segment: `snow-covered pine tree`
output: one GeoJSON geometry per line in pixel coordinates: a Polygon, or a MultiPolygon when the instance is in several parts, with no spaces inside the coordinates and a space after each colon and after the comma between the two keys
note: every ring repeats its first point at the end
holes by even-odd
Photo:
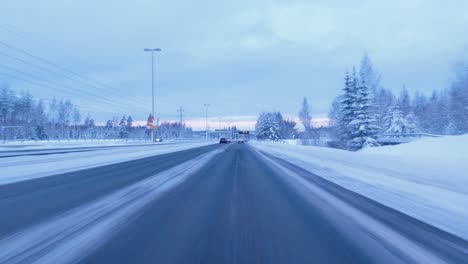
{"type": "Polygon", "coordinates": [[[281,113],[277,112],[269,112],[267,113],[261,113],[257,119],[256,128],[256,134],[258,139],[263,140],[267,139],[274,140],[278,140],[282,138],[283,124],[283,119],[281,113]]]}
{"type": "Polygon", "coordinates": [[[381,88],[378,90],[377,101],[376,99],[378,106],[377,120],[377,125],[382,128],[384,127],[384,120],[383,120],[389,108],[392,104],[395,98],[396,98],[394,94],[389,90],[387,89],[381,88]]]}
{"type": "Polygon", "coordinates": [[[129,115],[128,119],[127,120],[127,127],[130,128],[132,127],[133,123],[133,118],[129,115]]]}
{"type": "Polygon", "coordinates": [[[427,108],[428,104],[427,99],[425,95],[418,92],[416,92],[412,104],[412,111],[415,117],[416,121],[417,127],[421,129],[421,131],[426,132],[425,127],[426,127],[425,123],[428,118],[427,115],[427,108]]]}
{"type": "Polygon", "coordinates": [[[444,92],[439,92],[434,90],[429,100],[424,108],[424,111],[421,120],[422,127],[425,132],[435,134],[443,134],[450,122],[449,114],[448,95],[444,92]]]}
{"type": "Polygon", "coordinates": [[[433,116],[434,118],[434,122],[432,130],[432,133],[440,135],[445,134],[450,123],[450,113],[449,98],[448,91],[446,90],[442,90],[444,91],[439,92],[439,96],[435,106],[435,111],[433,116]]]}
{"type": "Polygon", "coordinates": [[[385,121],[385,133],[389,134],[402,135],[410,133],[414,133],[416,128],[414,123],[404,115],[400,102],[397,98],[389,109],[387,114],[384,119],[385,121]]]}
{"type": "Polygon", "coordinates": [[[329,122],[329,126],[333,128],[337,128],[339,124],[339,122],[342,118],[341,119],[342,109],[342,105],[343,95],[336,96],[332,103],[330,110],[328,114],[329,122]]]}
{"type": "Polygon", "coordinates": [[[401,108],[402,113],[404,116],[408,116],[410,114],[411,110],[411,100],[407,89],[406,88],[405,84],[402,89],[400,94],[399,101],[401,108]]]}
{"type": "Polygon", "coordinates": [[[377,119],[377,125],[381,125],[382,118],[383,114],[386,109],[386,105],[384,104],[381,105],[379,96],[381,96],[384,91],[380,83],[381,78],[381,74],[375,69],[371,60],[367,52],[365,52],[361,61],[359,72],[360,79],[365,83],[368,89],[370,101],[372,102],[372,107],[370,110],[375,116],[377,119]]]}
{"type": "Polygon", "coordinates": [[[351,82],[352,89],[355,91],[355,101],[352,112],[353,114],[351,122],[348,123],[348,129],[351,137],[348,143],[349,148],[354,149],[358,149],[371,146],[379,146],[375,138],[378,132],[379,128],[376,124],[376,119],[373,109],[374,105],[370,97],[368,88],[365,82],[360,80],[357,78],[354,70],[351,82]]]}
{"type": "Polygon", "coordinates": [[[123,138],[127,138],[128,136],[126,117],[124,116],[123,116],[119,124],[119,137],[123,139],[123,138]]]}
{"type": "Polygon", "coordinates": [[[114,135],[113,122],[112,120],[108,120],[104,129],[104,136],[107,138],[112,138],[114,135]]]}
{"type": "Polygon", "coordinates": [[[351,131],[349,125],[349,124],[354,118],[355,105],[356,97],[356,91],[355,87],[352,83],[352,78],[350,77],[348,72],[346,72],[345,77],[345,86],[343,90],[344,92],[343,97],[341,101],[342,106],[341,109],[340,120],[337,120],[339,129],[339,136],[341,143],[342,141],[343,146],[347,146],[349,141],[352,139],[351,131]]]}
{"type": "Polygon", "coordinates": [[[281,113],[279,112],[273,112],[272,114],[271,112],[273,124],[271,131],[272,133],[270,139],[275,140],[279,140],[284,138],[283,135],[284,128],[283,117],[281,113]]]}
{"type": "Polygon", "coordinates": [[[329,121],[329,126],[331,134],[331,137],[336,139],[340,138],[340,126],[342,118],[342,105],[341,101],[343,100],[343,95],[341,95],[336,97],[332,103],[331,108],[328,115],[329,121]]]}
{"type": "Polygon", "coordinates": [[[264,136],[263,125],[265,117],[265,113],[263,111],[262,114],[261,112],[257,118],[257,119],[255,127],[256,135],[257,139],[261,140],[265,139],[264,136]]]}
{"type": "Polygon", "coordinates": [[[459,72],[456,80],[450,88],[450,110],[451,122],[454,128],[453,129],[456,134],[462,134],[468,132],[468,65],[462,65],[459,72]]]}
{"type": "Polygon", "coordinates": [[[126,125],[127,131],[128,136],[131,137],[135,135],[133,135],[134,133],[135,128],[134,130],[133,126],[133,118],[129,115],[126,121],[126,125]]]}
{"type": "Polygon", "coordinates": [[[366,51],[361,59],[361,63],[359,71],[359,75],[362,80],[366,83],[369,90],[370,96],[371,98],[375,98],[378,90],[380,87],[380,82],[381,76],[379,72],[375,70],[372,62],[366,51]]]}

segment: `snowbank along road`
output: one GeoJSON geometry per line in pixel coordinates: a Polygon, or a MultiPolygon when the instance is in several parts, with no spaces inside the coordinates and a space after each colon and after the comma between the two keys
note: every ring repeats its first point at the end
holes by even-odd
{"type": "Polygon", "coordinates": [[[0,185],[0,263],[276,263],[466,263],[468,259],[468,242],[341,187],[287,162],[251,148],[248,144],[212,145],[62,174],[0,185]]]}

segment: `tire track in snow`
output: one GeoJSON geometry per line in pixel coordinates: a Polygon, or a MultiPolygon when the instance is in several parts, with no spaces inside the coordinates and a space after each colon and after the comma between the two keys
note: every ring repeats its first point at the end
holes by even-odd
{"type": "Polygon", "coordinates": [[[117,191],[97,200],[74,209],[50,220],[25,229],[15,234],[0,240],[0,263],[76,263],[108,240],[117,232],[134,219],[143,208],[186,180],[191,175],[200,169],[216,155],[222,152],[226,148],[221,148],[208,153],[117,191]]]}
{"type": "MultiPolygon", "coordinates": [[[[287,184],[291,186],[306,199],[311,199],[310,192],[317,196],[321,197],[332,206],[339,210],[358,225],[371,239],[375,239],[378,243],[385,244],[389,250],[395,252],[396,256],[400,256],[411,263],[447,263],[447,261],[441,258],[426,248],[422,246],[392,229],[368,215],[351,206],[344,201],[327,192],[327,191],[308,181],[301,175],[287,168],[259,151],[255,150],[258,156],[283,175],[282,180],[287,184]]],[[[350,232],[345,226],[342,231],[350,232]]],[[[312,200],[309,202],[314,203],[312,200]]]]}

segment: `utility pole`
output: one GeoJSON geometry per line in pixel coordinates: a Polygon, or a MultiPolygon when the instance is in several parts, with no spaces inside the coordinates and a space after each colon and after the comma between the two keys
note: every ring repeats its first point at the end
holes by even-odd
{"type": "Polygon", "coordinates": [[[208,109],[210,105],[211,104],[204,104],[205,110],[205,115],[206,131],[206,140],[209,140],[208,122],[208,109]]]}
{"type": "Polygon", "coordinates": [[[179,121],[181,125],[183,122],[183,113],[184,111],[183,106],[179,106],[179,109],[176,111],[179,112],[179,121]]]}
{"type": "MultiPolygon", "coordinates": [[[[158,52],[162,50],[158,48],[154,48],[152,49],[144,49],[145,52],[151,52],[152,70],[152,111],[151,113],[154,119],[154,52],[158,52]]],[[[154,142],[154,130],[152,127],[151,132],[151,139],[152,145],[154,142]]]]}

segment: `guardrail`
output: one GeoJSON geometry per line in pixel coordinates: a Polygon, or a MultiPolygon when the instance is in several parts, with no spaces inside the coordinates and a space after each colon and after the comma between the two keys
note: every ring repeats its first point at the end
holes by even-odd
{"type": "Polygon", "coordinates": [[[425,137],[433,137],[433,138],[437,137],[441,137],[440,135],[436,135],[425,133],[408,133],[404,134],[383,134],[377,135],[377,142],[383,145],[394,145],[403,143],[407,143],[413,141],[413,140],[425,137]]]}
{"type": "Polygon", "coordinates": [[[398,134],[394,133],[396,134],[381,134],[377,136],[378,138],[381,137],[441,137],[441,135],[437,135],[425,133],[412,133],[398,134]]]}

